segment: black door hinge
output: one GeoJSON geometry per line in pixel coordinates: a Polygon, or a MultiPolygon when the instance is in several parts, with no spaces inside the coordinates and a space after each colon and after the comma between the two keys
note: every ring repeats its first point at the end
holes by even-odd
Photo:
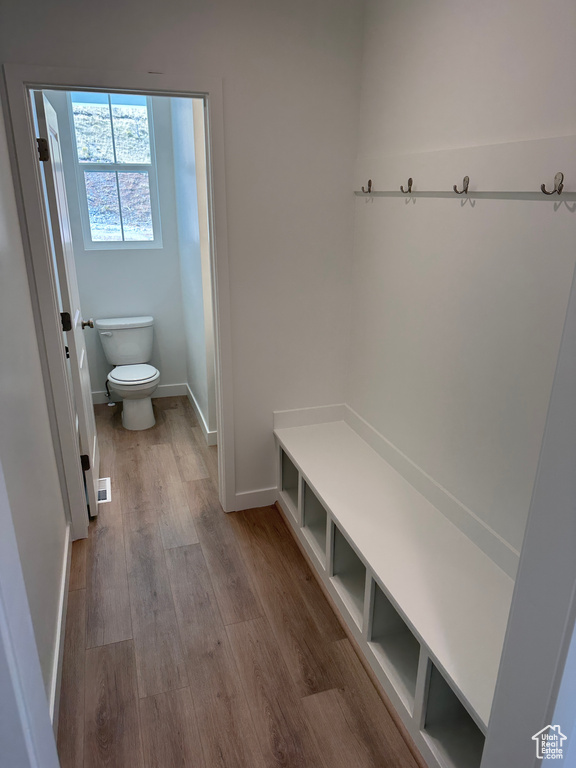
{"type": "Polygon", "coordinates": [[[62,312],[60,313],[62,325],[62,330],[67,332],[72,330],[72,326],[71,317],[69,312],[62,312]]]}
{"type": "Polygon", "coordinates": [[[66,359],[70,359],[70,355],[69,348],[68,346],[65,346],[65,353],[66,359]]]}
{"type": "Polygon", "coordinates": [[[50,154],[49,147],[47,139],[43,138],[36,138],[38,150],[39,158],[40,162],[46,162],[50,160],[50,154]]]}
{"type": "Polygon", "coordinates": [[[89,455],[85,454],[80,455],[82,471],[83,469],[84,473],[90,469],[90,460],[89,455]]]}

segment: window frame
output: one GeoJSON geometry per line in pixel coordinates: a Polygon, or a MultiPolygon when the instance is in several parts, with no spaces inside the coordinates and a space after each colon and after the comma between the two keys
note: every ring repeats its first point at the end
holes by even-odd
{"type": "MultiPolygon", "coordinates": [[[[79,201],[80,218],[84,249],[88,251],[110,250],[159,249],[163,248],[156,156],[156,146],[153,116],[153,106],[151,96],[145,95],[146,101],[150,147],[150,163],[86,163],[79,160],[73,109],[72,94],[76,91],[67,91],[66,95],[71,134],[75,175],[79,201]],[[96,241],[92,239],[84,172],[97,172],[126,173],[147,172],[149,184],[152,227],[154,236],[152,240],[122,240],[96,241]]],[[[95,91],[109,96],[119,92],[107,91],[95,91]]],[[[122,232],[123,226],[120,196],[118,191],[122,232]]],[[[110,112],[111,129],[113,132],[113,118],[110,112]]]]}

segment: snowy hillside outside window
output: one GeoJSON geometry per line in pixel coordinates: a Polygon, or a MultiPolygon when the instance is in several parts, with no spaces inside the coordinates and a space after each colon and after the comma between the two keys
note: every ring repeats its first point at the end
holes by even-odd
{"type": "Polygon", "coordinates": [[[139,95],[91,92],[71,92],[68,98],[73,128],[84,245],[88,249],[161,247],[151,106],[149,97],[139,95]]]}

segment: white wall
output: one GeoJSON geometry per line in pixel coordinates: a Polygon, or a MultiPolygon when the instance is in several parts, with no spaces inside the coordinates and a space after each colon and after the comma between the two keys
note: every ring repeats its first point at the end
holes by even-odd
{"type": "Polygon", "coordinates": [[[4,469],[7,490],[44,682],[47,692],[51,690],[59,613],[59,604],[67,526],[52,444],[30,297],[15,203],[3,118],[0,111],[0,358],[2,362],[0,377],[0,462],[4,469]]]}
{"type": "MultiPolygon", "coordinates": [[[[357,199],[352,324],[347,402],[411,461],[460,502],[462,513],[473,516],[517,553],[522,542],[575,258],[575,206],[539,200],[488,199],[465,203],[454,195],[453,199],[357,199]]],[[[541,182],[551,183],[557,170],[565,171],[568,189],[576,189],[576,144],[559,140],[540,142],[535,140],[576,133],[576,103],[573,97],[573,72],[576,66],[576,6],[567,0],[551,4],[522,0],[480,3],[368,0],[356,188],[372,177],[376,190],[396,190],[413,175],[417,190],[449,190],[469,173],[473,190],[538,190],[541,182]]]]}
{"type": "Polygon", "coordinates": [[[180,259],[180,267],[184,328],[186,343],[187,382],[203,418],[206,430],[212,432],[216,431],[215,412],[214,350],[213,342],[214,336],[210,296],[205,296],[205,286],[210,291],[210,264],[209,243],[201,235],[196,155],[196,148],[200,143],[194,129],[194,101],[198,102],[200,110],[203,115],[203,101],[183,98],[171,98],[176,198],[180,259]],[[209,253],[202,253],[202,248],[209,253]]]}
{"type": "Polygon", "coordinates": [[[572,0],[558,0],[551,5],[537,0],[487,0],[481,3],[460,3],[450,0],[428,3],[424,0],[368,0],[365,33],[360,155],[401,154],[568,135],[574,133],[576,102],[567,96],[572,87],[576,50],[575,44],[576,9],[572,0]]]}
{"type": "MultiPolygon", "coordinates": [[[[572,286],[547,418],[546,425],[502,656],[482,763],[483,768],[508,768],[514,766],[537,768],[548,764],[537,759],[533,735],[550,724],[559,724],[564,734],[569,735],[575,717],[573,648],[569,648],[574,630],[576,611],[576,560],[573,555],[576,536],[576,517],[574,513],[574,501],[576,497],[576,410],[573,405],[576,388],[576,276],[572,286]]],[[[575,763],[568,757],[558,763],[571,767],[575,763]]]]}
{"type": "MultiPolygon", "coordinates": [[[[180,286],[178,237],[176,220],[170,107],[168,99],[153,98],[153,117],[156,145],[159,197],[162,225],[162,249],[86,250],[83,243],[75,171],[72,158],[72,133],[64,92],[50,91],[48,97],[57,111],[65,155],[65,170],[77,273],[83,314],[85,318],[151,315],[155,318],[153,355],[151,363],[159,369],[161,375],[160,386],[179,384],[186,382],[185,346],[180,286]]],[[[97,332],[86,331],[85,336],[93,391],[101,393],[105,388],[106,377],[112,367],[106,360],[97,332]]]]}
{"type": "Polygon", "coordinates": [[[11,0],[4,4],[0,38],[1,60],[37,64],[147,71],[178,71],[223,78],[228,246],[230,267],[237,492],[275,486],[272,410],[343,401],[344,345],[349,326],[348,283],[352,236],[351,179],[356,133],[363,0],[295,0],[290,3],[218,1],[207,4],[147,0],[119,3],[105,0],[97,6],[99,19],[113,19],[103,36],[100,25],[95,26],[93,6],[51,0],[42,6],[42,22],[31,23],[38,13],[38,0],[11,0]]]}

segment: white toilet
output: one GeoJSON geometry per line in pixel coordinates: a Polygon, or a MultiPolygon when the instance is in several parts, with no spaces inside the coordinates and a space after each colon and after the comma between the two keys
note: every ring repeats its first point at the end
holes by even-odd
{"type": "Polygon", "coordinates": [[[160,376],[159,371],[153,366],[147,364],[152,355],[153,329],[154,318],[150,316],[111,318],[94,320],[108,362],[116,366],[108,375],[109,386],[123,401],[122,423],[127,430],[145,430],[155,425],[155,419],[151,401],[151,397],[157,388],[160,376]]]}

